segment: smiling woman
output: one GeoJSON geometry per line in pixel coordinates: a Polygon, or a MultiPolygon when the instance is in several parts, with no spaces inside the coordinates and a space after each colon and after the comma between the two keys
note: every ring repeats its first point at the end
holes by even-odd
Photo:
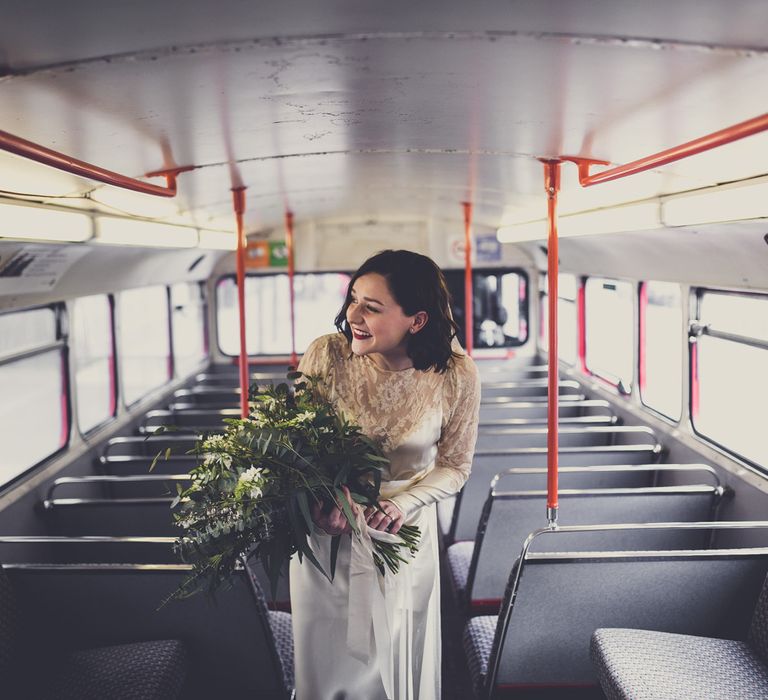
{"type": "MultiPolygon", "coordinates": [[[[439,700],[441,659],[438,549],[436,503],[455,494],[468,478],[477,432],[479,405],[479,377],[472,359],[452,349],[456,328],[450,316],[450,299],[442,273],[432,260],[415,252],[388,250],[369,258],[352,277],[344,305],[336,320],[340,333],[320,338],[309,347],[299,367],[304,373],[322,378],[327,397],[350,420],[360,425],[364,433],[379,443],[390,462],[385,469],[378,509],[368,508],[362,515],[370,529],[396,533],[403,524],[418,526],[423,534],[419,551],[403,570],[381,588],[374,571],[363,568],[364,557],[358,557],[359,535],[342,540],[334,582],[328,582],[306,563],[291,562],[291,587],[298,697],[439,700]],[[316,653],[321,643],[326,651],[321,656],[316,653]]],[[[313,516],[320,530],[332,535],[352,532],[338,505],[326,514],[317,508],[313,516]]],[[[313,536],[311,544],[321,562],[329,556],[330,538],[322,534],[313,536]]]]}

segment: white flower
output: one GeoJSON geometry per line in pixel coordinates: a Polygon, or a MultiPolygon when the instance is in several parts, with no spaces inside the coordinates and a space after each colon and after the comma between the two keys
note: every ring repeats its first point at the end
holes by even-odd
{"type": "Polygon", "coordinates": [[[262,468],[251,467],[240,474],[238,481],[238,489],[247,493],[249,497],[255,499],[260,498],[263,494],[263,487],[265,479],[265,475],[266,470],[262,468]]]}
{"type": "Polygon", "coordinates": [[[314,420],[317,414],[313,411],[305,411],[295,416],[294,421],[298,423],[308,422],[314,420]]]}

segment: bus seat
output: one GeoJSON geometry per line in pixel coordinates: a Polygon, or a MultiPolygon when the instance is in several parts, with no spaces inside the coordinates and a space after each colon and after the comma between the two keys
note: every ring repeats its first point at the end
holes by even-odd
{"type": "MultiPolygon", "coordinates": [[[[485,614],[498,611],[511,564],[518,557],[529,534],[544,523],[545,491],[529,491],[514,489],[510,476],[528,476],[505,474],[507,484],[502,479],[490,490],[474,542],[458,542],[447,548],[447,564],[456,597],[469,614],[485,614]]],[[[699,486],[645,487],[624,487],[621,483],[622,471],[615,471],[616,485],[610,488],[594,489],[564,489],[560,491],[561,507],[560,525],[574,525],[684,521],[691,522],[713,520],[722,492],[720,486],[701,483],[718,479],[713,469],[701,468],[699,486]]],[[[703,530],[629,530],[622,536],[612,532],[597,531],[593,536],[581,533],[570,542],[568,537],[558,540],[559,546],[578,551],[612,549],[629,549],[640,550],[704,548],[708,546],[709,533],[703,530]]],[[[633,467],[626,467],[632,477],[633,467]]],[[[539,551],[537,542],[532,549],[539,551]]]]}
{"type": "Polygon", "coordinates": [[[41,659],[37,647],[31,648],[22,641],[21,629],[24,613],[20,609],[11,581],[0,565],[0,675],[3,679],[4,693],[11,691],[10,697],[55,698],[59,700],[83,700],[104,698],[132,700],[169,700],[180,697],[188,672],[188,655],[184,644],[177,639],[147,641],[60,652],[45,659],[46,669],[44,673],[39,672],[41,659]]]}
{"type": "MultiPolygon", "coordinates": [[[[470,476],[457,497],[449,533],[447,539],[451,541],[474,539],[483,504],[487,495],[490,482],[497,473],[515,467],[545,467],[547,463],[547,447],[540,446],[500,450],[475,452],[470,476]]],[[[606,444],[606,434],[600,435],[600,444],[577,447],[559,447],[558,458],[559,467],[594,466],[619,464],[644,465],[658,462],[662,452],[661,446],[652,434],[641,433],[633,435],[638,440],[633,444],[606,444]]]]}
{"type": "Polygon", "coordinates": [[[597,629],[591,638],[590,655],[602,689],[608,700],[628,700],[632,698],[695,698],[712,697],[758,699],[768,696],[768,583],[767,577],[754,611],[747,641],[712,638],[636,629],[597,629]]]}
{"type": "MultiPolygon", "coordinates": [[[[552,540],[544,552],[525,549],[512,568],[499,615],[470,618],[465,628],[463,642],[477,698],[491,699],[500,691],[550,687],[571,688],[599,687],[590,660],[590,639],[595,629],[608,627],[627,628],[641,627],[667,632],[735,639],[746,638],[754,606],[768,569],[768,548],[637,551],[572,551],[572,542],[558,546],[564,535],[591,534],[602,526],[565,526],[557,530],[539,529],[529,542],[541,537],[552,540]],[[492,627],[494,636],[489,649],[488,639],[492,627]]],[[[667,523],[649,526],[658,529],[766,530],[768,522],[713,522],[709,523],[667,523]]],[[[649,525],[603,525],[605,532],[635,529],[648,529],[649,525]]]]}
{"type": "MultiPolygon", "coordinates": [[[[26,615],[23,633],[28,644],[66,649],[112,646],[124,640],[173,638],[183,641],[189,660],[189,675],[181,696],[188,700],[201,700],[214,697],[257,697],[264,700],[289,700],[292,694],[293,658],[290,618],[288,614],[269,611],[259,584],[243,570],[238,571],[227,586],[218,591],[214,600],[203,594],[163,603],[189,576],[192,567],[177,565],[57,565],[28,563],[6,565],[6,571],[26,615]]],[[[103,694],[97,698],[117,698],[126,696],[103,694]]]]}

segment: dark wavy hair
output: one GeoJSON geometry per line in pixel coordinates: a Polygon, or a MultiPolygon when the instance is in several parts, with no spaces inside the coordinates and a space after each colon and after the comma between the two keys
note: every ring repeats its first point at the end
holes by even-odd
{"type": "Polygon", "coordinates": [[[352,289],[357,279],[369,273],[378,273],[386,279],[390,293],[406,315],[410,316],[424,310],[428,316],[427,324],[417,333],[407,336],[407,353],[416,369],[445,373],[452,357],[458,355],[452,351],[451,345],[458,328],[451,315],[451,296],[443,273],[433,260],[426,256],[406,250],[384,250],[367,259],[352,276],[348,287],[344,304],[335,319],[335,326],[351,343],[352,333],[345,317],[352,298],[352,289]]]}

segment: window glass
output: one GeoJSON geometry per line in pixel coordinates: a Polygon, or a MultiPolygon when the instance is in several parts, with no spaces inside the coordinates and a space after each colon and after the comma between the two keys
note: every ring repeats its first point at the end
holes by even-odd
{"type": "MultiPolygon", "coordinates": [[[[246,319],[246,347],[248,355],[286,355],[291,353],[290,302],[288,278],[287,274],[246,276],[245,291],[246,319]]],[[[301,273],[294,276],[295,322],[295,345],[297,353],[303,353],[311,342],[317,337],[335,331],[333,321],[343,304],[350,277],[347,273],[301,273]]],[[[228,276],[219,281],[216,292],[218,341],[221,351],[228,355],[239,355],[239,322],[236,280],[228,276]]]]}
{"type": "Polygon", "coordinates": [[[79,430],[84,434],[115,414],[114,366],[111,305],[106,295],[77,298],[74,303],[72,325],[72,342],[75,370],[76,399],[79,430]]]}
{"type": "MultiPolygon", "coordinates": [[[[576,276],[569,274],[558,274],[558,358],[572,365],[576,364],[577,356],[577,335],[578,323],[576,298],[577,294],[577,285],[576,276]]],[[[549,337],[548,324],[549,313],[548,304],[547,277],[545,274],[542,281],[541,310],[542,327],[541,332],[541,347],[546,352],[548,348],[549,337]]]]}
{"type": "Polygon", "coordinates": [[[701,321],[716,330],[740,335],[768,342],[768,298],[760,296],[732,295],[720,293],[702,293],[700,300],[700,315],[701,321]]]}
{"type": "Polygon", "coordinates": [[[23,359],[0,365],[0,443],[2,447],[2,457],[0,461],[0,483],[6,483],[67,444],[68,420],[63,392],[64,384],[62,350],[56,349],[23,359]]]}
{"type": "Polygon", "coordinates": [[[155,286],[125,291],[118,296],[118,343],[121,384],[125,404],[129,405],[169,380],[169,362],[170,350],[167,288],[160,286],[155,286]]]}
{"type": "Polygon", "coordinates": [[[641,400],[644,404],[676,421],[680,418],[682,405],[682,382],[684,345],[683,332],[683,313],[679,285],[673,283],[645,282],[641,294],[641,312],[640,385],[641,400]]]}
{"type": "MultiPolygon", "coordinates": [[[[510,347],[523,344],[527,339],[528,334],[527,311],[527,277],[517,272],[506,270],[473,270],[473,310],[474,344],[475,349],[502,347],[510,347]]],[[[444,274],[453,300],[452,312],[459,329],[458,335],[459,341],[464,347],[465,321],[465,270],[446,270],[444,274]]]]}
{"type": "Polygon", "coordinates": [[[0,357],[23,352],[47,345],[56,341],[56,318],[54,310],[50,308],[40,308],[19,312],[9,313],[0,315],[0,357]]]}
{"type": "MultiPolygon", "coordinates": [[[[692,403],[692,419],[696,431],[734,452],[763,467],[768,467],[768,443],[765,439],[765,397],[768,393],[768,350],[734,341],[705,335],[698,338],[695,347],[694,383],[695,391],[692,403]]],[[[733,333],[762,341],[767,340],[765,324],[768,313],[768,297],[745,296],[704,293],[700,300],[700,322],[711,325],[713,330],[733,333]]]]}
{"type": "Polygon", "coordinates": [[[176,376],[183,377],[198,367],[207,355],[205,339],[205,307],[202,286],[198,283],[180,283],[171,286],[171,303],[174,364],[176,376]]]}
{"type": "Polygon", "coordinates": [[[625,391],[631,390],[633,374],[633,310],[632,285],[628,282],[598,278],[591,278],[586,281],[585,290],[585,317],[586,351],[585,362],[589,371],[617,386],[621,383],[625,391]]]}

